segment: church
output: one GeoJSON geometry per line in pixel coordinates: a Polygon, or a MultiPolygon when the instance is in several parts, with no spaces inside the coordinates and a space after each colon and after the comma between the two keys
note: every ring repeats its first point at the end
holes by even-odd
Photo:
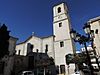
{"type": "Polygon", "coordinates": [[[68,71],[68,67],[69,67],[69,72],[72,73],[74,72],[75,66],[74,64],[70,64],[70,67],[68,66],[66,64],[65,56],[70,53],[73,54],[74,51],[75,53],[74,45],[72,39],[70,35],[70,31],[71,27],[70,19],[68,11],[68,6],[67,8],[66,3],[62,3],[55,5],[53,8],[53,35],[45,37],[38,37],[33,34],[27,39],[24,41],[16,45],[16,54],[18,55],[22,55],[26,56],[29,51],[30,53],[30,46],[33,46],[32,52],[47,53],[50,58],[51,56],[54,60],[55,62],[55,64],[59,69],[59,73],[62,74],[62,66],[64,69],[66,70],[64,70],[67,75],[68,71]]]}

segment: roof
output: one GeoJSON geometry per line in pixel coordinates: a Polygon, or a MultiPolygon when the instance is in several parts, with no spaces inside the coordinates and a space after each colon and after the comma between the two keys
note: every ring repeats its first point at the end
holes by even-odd
{"type": "Polygon", "coordinates": [[[54,37],[54,35],[51,35],[47,36],[41,37],[41,39],[49,38],[50,37],[54,37]]]}
{"type": "MultiPolygon", "coordinates": [[[[17,45],[22,44],[26,42],[31,39],[34,35],[29,36],[25,41],[24,41],[17,44],[17,45]]],[[[36,35],[35,37],[37,37],[36,35]]],[[[39,37],[38,36],[38,38],[39,38],[39,37]]]]}
{"type": "Polygon", "coordinates": [[[43,39],[51,37],[54,37],[54,35],[47,36],[43,37],[39,37],[34,35],[32,35],[29,37],[24,41],[17,44],[17,45],[25,43],[33,37],[33,36],[38,38],[43,39]]]}
{"type": "Polygon", "coordinates": [[[93,18],[88,21],[90,23],[92,23],[100,20],[100,16],[93,18]]]}

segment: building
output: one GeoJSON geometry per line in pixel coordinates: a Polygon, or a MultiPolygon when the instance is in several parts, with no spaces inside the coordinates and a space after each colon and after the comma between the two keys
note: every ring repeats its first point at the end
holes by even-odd
{"type": "Polygon", "coordinates": [[[20,55],[16,55],[14,56],[14,60],[12,74],[9,75],[20,75],[25,71],[30,71],[34,72],[34,75],[44,75],[45,72],[45,75],[56,75],[56,66],[55,66],[53,58],[48,56],[47,53],[41,53],[35,52],[31,52],[26,56],[20,55]]]}
{"type": "MultiPolygon", "coordinates": [[[[100,65],[99,60],[96,56],[95,51],[91,46],[90,44],[88,47],[87,45],[87,49],[90,57],[91,64],[93,68],[93,72],[96,73],[100,72],[99,71],[99,69],[100,65]]],[[[81,52],[82,54],[86,54],[86,50],[83,46],[83,48],[81,48],[81,52]]],[[[84,68],[86,65],[87,64],[83,63],[84,65],[83,64],[84,68]]],[[[84,69],[83,70],[84,72],[84,69]]]]}
{"type": "Polygon", "coordinates": [[[89,20],[88,23],[90,23],[91,29],[92,30],[94,30],[94,36],[95,34],[94,39],[94,44],[97,55],[100,56],[100,49],[99,51],[100,47],[100,16],[89,20]]]}
{"type": "Polygon", "coordinates": [[[3,65],[3,69],[2,67],[3,71],[2,69],[3,72],[0,73],[0,74],[3,73],[3,74],[4,75],[11,75],[12,69],[13,71],[14,61],[15,49],[17,40],[19,39],[11,36],[10,35],[9,42],[9,50],[8,48],[9,52],[9,55],[5,55],[2,59],[1,62],[5,63],[3,65]]]}
{"type": "Polygon", "coordinates": [[[33,47],[33,51],[32,49],[33,52],[46,53],[48,54],[48,56],[53,58],[55,62],[55,64],[58,68],[59,71],[57,71],[61,74],[69,73],[69,72],[71,73],[73,73],[75,68],[75,65],[74,64],[70,64],[70,67],[66,65],[65,56],[70,53],[73,53],[74,51],[74,47],[73,42],[70,36],[70,31],[71,27],[70,20],[69,16],[68,9],[65,3],[61,3],[56,5],[53,7],[53,34],[52,36],[44,37],[40,38],[42,37],[38,37],[34,35],[31,35],[27,40],[16,45],[16,54],[19,55],[23,55],[25,56],[32,50],[29,48],[33,47]],[[68,73],[68,68],[69,70],[69,71],[68,73]]]}

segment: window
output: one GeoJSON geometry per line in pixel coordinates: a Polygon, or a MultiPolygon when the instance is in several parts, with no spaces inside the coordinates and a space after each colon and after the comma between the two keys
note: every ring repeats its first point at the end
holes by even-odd
{"type": "Polygon", "coordinates": [[[21,50],[18,50],[18,55],[20,55],[21,50]]]}
{"type": "Polygon", "coordinates": [[[65,73],[65,65],[60,65],[60,70],[61,74],[64,73],[65,73]]]}
{"type": "Polygon", "coordinates": [[[58,7],[58,13],[62,12],[61,11],[61,7],[58,7]]]}
{"type": "Polygon", "coordinates": [[[27,43],[27,54],[31,53],[33,51],[34,45],[30,44],[32,43],[27,43]]]}
{"type": "Polygon", "coordinates": [[[48,50],[48,45],[46,43],[46,50],[48,50]]]}
{"type": "Polygon", "coordinates": [[[62,22],[60,22],[59,25],[59,27],[62,27],[62,22]]]}
{"type": "Polygon", "coordinates": [[[56,69],[56,73],[59,74],[59,66],[57,64],[56,69]]]}
{"type": "Polygon", "coordinates": [[[30,43],[27,44],[27,49],[32,50],[33,50],[34,47],[35,46],[30,43]]]}
{"type": "Polygon", "coordinates": [[[95,33],[98,34],[98,29],[97,30],[96,28],[95,33]]]}
{"type": "Polygon", "coordinates": [[[39,50],[37,48],[36,50],[37,54],[39,50]]]}
{"type": "Polygon", "coordinates": [[[46,43],[45,47],[45,51],[47,54],[48,49],[48,45],[46,43]]]}
{"type": "Polygon", "coordinates": [[[34,46],[31,44],[30,47],[31,51],[32,50],[34,46]]]}
{"type": "Polygon", "coordinates": [[[62,40],[60,43],[60,47],[64,47],[64,42],[62,40]]]}

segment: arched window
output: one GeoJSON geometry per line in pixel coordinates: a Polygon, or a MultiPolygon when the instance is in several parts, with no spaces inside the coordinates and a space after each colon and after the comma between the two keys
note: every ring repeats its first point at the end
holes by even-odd
{"type": "Polygon", "coordinates": [[[46,44],[45,47],[45,51],[47,54],[48,50],[48,44],[46,44]]]}
{"type": "Polygon", "coordinates": [[[58,13],[62,12],[61,11],[61,7],[58,7],[58,13]]]}
{"type": "Polygon", "coordinates": [[[34,46],[33,44],[29,43],[27,45],[27,49],[33,50],[34,46]]]}
{"type": "Polygon", "coordinates": [[[62,22],[60,22],[59,25],[59,27],[62,27],[62,22]]]}
{"type": "Polygon", "coordinates": [[[46,50],[48,50],[48,45],[46,43],[45,48],[46,46],[46,50]]]}
{"type": "Polygon", "coordinates": [[[31,53],[32,52],[33,52],[34,45],[30,43],[27,43],[27,54],[31,53]]]}
{"type": "Polygon", "coordinates": [[[98,34],[98,29],[97,30],[96,28],[95,33],[98,34]]]}

